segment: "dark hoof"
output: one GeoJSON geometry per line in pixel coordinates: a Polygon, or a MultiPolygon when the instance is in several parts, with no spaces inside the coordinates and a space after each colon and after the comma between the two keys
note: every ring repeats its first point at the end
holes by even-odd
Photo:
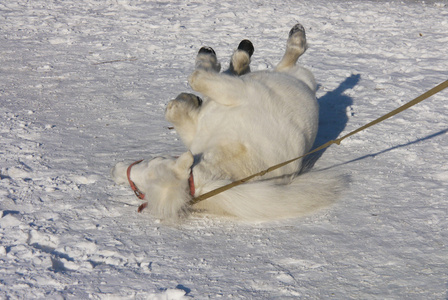
{"type": "Polygon", "coordinates": [[[250,41],[246,39],[242,41],[241,41],[239,45],[238,46],[238,50],[241,50],[247,52],[249,55],[250,58],[254,52],[254,47],[251,41],[250,41]]]}
{"type": "Polygon", "coordinates": [[[203,47],[199,50],[198,54],[211,54],[216,56],[216,54],[214,50],[210,47],[203,47]]]}
{"type": "Polygon", "coordinates": [[[305,30],[303,26],[299,23],[298,23],[290,30],[289,35],[290,36],[291,36],[297,32],[303,32],[304,36],[305,34],[305,30]]]}

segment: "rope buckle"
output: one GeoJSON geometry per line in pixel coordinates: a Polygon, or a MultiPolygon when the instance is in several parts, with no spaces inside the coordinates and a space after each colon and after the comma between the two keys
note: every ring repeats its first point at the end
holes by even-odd
{"type": "Polygon", "coordinates": [[[142,200],[144,199],[145,195],[144,193],[137,189],[135,189],[134,192],[137,197],[138,198],[142,200]]]}

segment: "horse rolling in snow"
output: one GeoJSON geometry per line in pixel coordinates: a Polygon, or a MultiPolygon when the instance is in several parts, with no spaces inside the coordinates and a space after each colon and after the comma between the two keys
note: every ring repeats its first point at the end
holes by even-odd
{"type": "Polygon", "coordinates": [[[250,72],[250,58],[254,50],[251,41],[243,40],[232,56],[229,70],[220,74],[220,65],[212,48],[204,47],[197,53],[195,70],[189,77],[189,83],[193,90],[203,95],[202,99],[193,94],[182,93],[168,103],[165,114],[166,119],[171,122],[188,150],[179,157],[158,157],[138,163],[129,168],[129,164],[120,162],[111,171],[116,184],[125,184],[132,181],[145,196],[150,213],[155,217],[166,220],[176,220],[187,215],[192,211],[202,211],[210,214],[231,216],[239,219],[260,221],[294,217],[308,213],[333,201],[343,185],[342,177],[316,172],[300,173],[302,161],[297,161],[249,182],[192,205],[191,199],[231,182],[261,171],[281,162],[303,155],[311,149],[317,133],[319,110],[315,94],[316,84],[312,72],[297,64],[298,58],[306,51],[306,35],[302,25],[297,24],[290,31],[284,56],[274,70],[250,72]],[[128,167],[130,172],[127,178],[128,167]]]}

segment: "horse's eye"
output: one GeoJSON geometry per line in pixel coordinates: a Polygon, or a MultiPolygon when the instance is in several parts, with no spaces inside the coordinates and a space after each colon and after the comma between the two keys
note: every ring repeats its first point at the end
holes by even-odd
{"type": "Polygon", "coordinates": [[[201,106],[203,102],[203,101],[200,97],[196,96],[198,102],[198,106],[201,106]]]}

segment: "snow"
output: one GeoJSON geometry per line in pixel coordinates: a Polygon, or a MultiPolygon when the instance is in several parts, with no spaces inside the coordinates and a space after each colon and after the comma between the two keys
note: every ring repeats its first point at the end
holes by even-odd
{"type": "Polygon", "coordinates": [[[328,169],[350,175],[351,183],[345,195],[332,206],[307,217],[272,223],[248,224],[196,215],[177,226],[169,226],[136,211],[140,203],[129,188],[113,185],[108,171],[119,160],[145,158],[165,153],[178,154],[186,150],[163,116],[165,104],[180,92],[189,91],[186,78],[193,68],[196,51],[205,44],[214,47],[224,67],[240,39],[249,38],[256,45],[251,69],[270,69],[281,57],[289,30],[298,20],[306,27],[310,48],[300,60],[314,72],[319,84],[318,98],[321,105],[321,125],[317,141],[324,142],[346,133],[394,109],[447,79],[448,5],[446,1],[262,1],[186,1],[172,0],[161,2],[124,0],[108,1],[86,0],[82,1],[21,0],[0,2],[0,299],[205,299],[230,298],[253,299],[443,299],[447,297],[448,188],[447,90],[442,92],[391,119],[324,151],[315,164],[315,169],[328,169]]]}

